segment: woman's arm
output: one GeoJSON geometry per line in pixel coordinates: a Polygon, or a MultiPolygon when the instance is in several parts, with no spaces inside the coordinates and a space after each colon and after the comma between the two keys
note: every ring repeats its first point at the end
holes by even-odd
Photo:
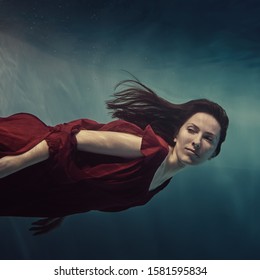
{"type": "Polygon", "coordinates": [[[83,151],[101,154],[108,155],[117,156],[125,158],[137,158],[143,156],[141,152],[141,146],[142,138],[131,134],[118,132],[108,131],[81,130],[76,136],[77,144],[77,148],[79,151],[83,151]]]}
{"type": "MultiPolygon", "coordinates": [[[[77,150],[82,151],[89,152],[126,158],[135,158],[142,157],[141,148],[141,144],[142,138],[131,134],[117,132],[103,131],[82,130],[76,135],[77,145],[77,150]]],[[[34,147],[28,151],[22,154],[13,156],[6,156],[0,159],[0,179],[25,168],[43,161],[49,158],[49,148],[47,142],[44,140],[38,144],[34,147]]]]}
{"type": "Polygon", "coordinates": [[[45,160],[48,159],[49,155],[49,149],[46,141],[44,140],[38,144],[34,147],[28,151],[22,154],[13,156],[6,156],[0,159],[0,178],[2,178],[30,166],[45,160]]]}

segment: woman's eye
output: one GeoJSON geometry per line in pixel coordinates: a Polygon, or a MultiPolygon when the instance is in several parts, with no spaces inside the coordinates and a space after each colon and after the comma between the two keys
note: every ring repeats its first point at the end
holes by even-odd
{"type": "Polygon", "coordinates": [[[197,132],[193,129],[191,128],[188,128],[187,131],[192,134],[195,134],[197,132]]]}
{"type": "Polygon", "coordinates": [[[206,136],[205,138],[208,142],[212,143],[213,142],[213,138],[212,137],[208,137],[206,136]]]}

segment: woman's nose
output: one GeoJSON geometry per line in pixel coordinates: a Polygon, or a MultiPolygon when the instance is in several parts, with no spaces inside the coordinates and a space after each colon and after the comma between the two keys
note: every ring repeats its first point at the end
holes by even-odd
{"type": "Polygon", "coordinates": [[[201,139],[199,136],[197,137],[194,139],[193,138],[192,145],[194,148],[195,150],[196,148],[196,150],[200,148],[201,144],[201,139]]]}
{"type": "Polygon", "coordinates": [[[200,143],[197,143],[193,142],[192,144],[195,150],[198,150],[200,147],[200,143]]]}

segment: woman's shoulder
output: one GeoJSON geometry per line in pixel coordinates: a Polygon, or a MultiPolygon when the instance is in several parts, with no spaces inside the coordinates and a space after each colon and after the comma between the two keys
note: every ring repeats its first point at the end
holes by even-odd
{"type": "Polygon", "coordinates": [[[156,155],[163,159],[168,155],[169,151],[169,146],[167,142],[161,137],[158,134],[157,135],[149,124],[144,130],[144,132],[141,149],[143,154],[146,156],[156,155]]]}
{"type": "Polygon", "coordinates": [[[104,125],[101,129],[102,130],[116,131],[119,132],[129,133],[142,137],[141,151],[145,157],[159,155],[163,158],[167,156],[169,151],[169,146],[167,142],[161,137],[157,134],[154,131],[151,125],[147,125],[144,129],[141,128],[135,124],[127,121],[121,120],[115,120],[104,125]]]}

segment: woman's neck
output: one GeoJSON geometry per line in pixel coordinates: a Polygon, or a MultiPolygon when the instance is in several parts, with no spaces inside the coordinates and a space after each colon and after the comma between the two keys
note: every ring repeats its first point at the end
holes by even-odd
{"type": "Polygon", "coordinates": [[[170,177],[174,176],[175,175],[186,167],[187,166],[180,162],[175,152],[174,147],[169,146],[169,152],[166,160],[165,171],[166,174],[169,174],[170,177]],[[171,176],[170,175],[171,173],[171,176]]]}
{"type": "Polygon", "coordinates": [[[163,183],[174,176],[177,173],[185,167],[186,166],[181,165],[177,157],[174,152],[174,148],[169,146],[169,150],[168,154],[164,160],[156,171],[153,178],[149,188],[149,190],[151,190],[155,189],[163,183]]]}

